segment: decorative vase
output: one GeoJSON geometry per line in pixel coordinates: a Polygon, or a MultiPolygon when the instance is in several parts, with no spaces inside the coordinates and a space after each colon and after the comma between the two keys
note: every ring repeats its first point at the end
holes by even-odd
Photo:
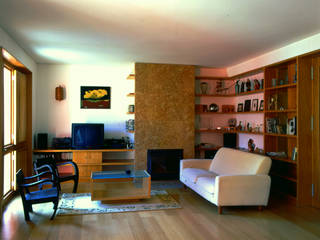
{"type": "Polygon", "coordinates": [[[240,80],[236,81],[235,88],[235,94],[239,94],[240,84],[239,86],[239,81],[240,80]]]}
{"type": "Polygon", "coordinates": [[[206,82],[201,82],[200,87],[202,95],[203,94],[207,94],[208,87],[208,83],[206,82]]]}

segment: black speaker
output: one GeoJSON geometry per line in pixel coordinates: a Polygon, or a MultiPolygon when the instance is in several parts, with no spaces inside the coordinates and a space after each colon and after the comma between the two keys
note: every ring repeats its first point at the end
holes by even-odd
{"type": "Polygon", "coordinates": [[[223,146],[226,147],[232,148],[236,148],[237,144],[237,134],[235,133],[224,133],[223,136],[223,146]]]}
{"type": "Polygon", "coordinates": [[[48,134],[46,133],[38,133],[37,138],[37,149],[48,149],[48,134]]]}

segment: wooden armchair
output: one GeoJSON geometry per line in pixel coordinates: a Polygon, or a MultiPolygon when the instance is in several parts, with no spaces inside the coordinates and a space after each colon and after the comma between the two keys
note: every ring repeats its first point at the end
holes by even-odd
{"type": "Polygon", "coordinates": [[[41,158],[34,161],[34,170],[37,174],[40,173],[39,168],[40,167],[44,165],[50,165],[55,173],[57,177],[59,190],[61,190],[61,188],[60,183],[63,182],[72,180],[74,183],[73,189],[73,193],[77,192],[78,183],[79,179],[79,171],[78,167],[76,163],[72,161],[66,161],[58,163],[56,162],[54,158],[50,157],[45,157],[47,158],[41,158]],[[60,170],[62,166],[67,166],[67,165],[71,166],[73,170],[73,173],[65,173],[61,171],[60,170]]]}
{"type": "Polygon", "coordinates": [[[58,205],[59,199],[59,190],[57,186],[57,180],[53,171],[50,166],[45,165],[40,168],[43,169],[47,169],[47,171],[43,171],[42,173],[28,177],[24,177],[23,171],[20,168],[16,174],[16,178],[18,190],[21,196],[22,202],[23,204],[25,220],[30,221],[29,211],[33,213],[32,204],[36,204],[48,202],[53,202],[54,206],[54,211],[50,219],[52,220],[56,213],[58,205]],[[48,183],[52,184],[52,187],[47,189],[32,191],[31,192],[29,188],[39,185],[43,184],[48,183]],[[47,178],[46,179],[42,179],[38,181],[30,183],[25,183],[29,181],[48,174],[51,175],[51,179],[47,178]]]}

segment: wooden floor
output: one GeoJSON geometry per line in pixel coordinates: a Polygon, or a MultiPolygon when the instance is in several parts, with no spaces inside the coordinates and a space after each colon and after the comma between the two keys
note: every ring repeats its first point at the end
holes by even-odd
{"type": "MultiPolygon", "coordinates": [[[[300,239],[320,239],[320,209],[299,208],[272,200],[268,208],[261,212],[257,211],[257,207],[229,207],[224,209],[223,215],[217,215],[217,207],[211,204],[190,190],[175,189],[168,191],[180,202],[182,209],[136,212],[67,216],[58,216],[52,221],[48,220],[52,212],[52,204],[42,204],[34,205],[34,213],[30,215],[32,222],[25,222],[20,198],[16,198],[9,204],[4,213],[2,222],[0,239],[62,239],[66,240],[97,239],[121,239],[125,240],[136,239],[171,239],[175,240],[225,239],[300,239]]],[[[86,184],[81,184],[78,192],[87,192],[89,188],[86,184]]],[[[64,191],[71,191],[71,187],[64,185],[64,191]]]]}

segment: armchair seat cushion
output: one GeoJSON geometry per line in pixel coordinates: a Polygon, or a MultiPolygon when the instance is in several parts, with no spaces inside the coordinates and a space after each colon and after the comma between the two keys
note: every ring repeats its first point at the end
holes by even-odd
{"type": "Polygon", "coordinates": [[[183,168],[182,174],[183,178],[184,178],[191,182],[196,183],[200,177],[214,177],[217,175],[214,173],[203,169],[193,168],[185,168],[184,170],[183,168]]]}
{"type": "Polygon", "coordinates": [[[33,201],[40,200],[46,198],[53,198],[57,197],[58,193],[58,191],[57,187],[52,187],[54,188],[40,190],[38,191],[31,192],[26,194],[25,197],[27,201],[33,201]]]}

